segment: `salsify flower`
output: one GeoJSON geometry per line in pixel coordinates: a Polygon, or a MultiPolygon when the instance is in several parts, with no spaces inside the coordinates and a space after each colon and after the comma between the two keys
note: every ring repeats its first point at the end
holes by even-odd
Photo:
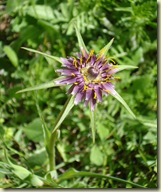
{"type": "Polygon", "coordinates": [[[56,81],[56,84],[71,84],[73,85],[69,88],[68,93],[75,95],[74,104],[78,104],[79,102],[83,100],[85,107],[89,102],[90,104],[91,110],[94,110],[95,104],[102,101],[102,94],[106,94],[107,95],[110,93],[114,94],[117,92],[114,90],[114,86],[113,82],[114,82],[116,78],[112,75],[118,71],[117,66],[112,64],[109,60],[109,59],[105,57],[104,52],[105,54],[105,49],[102,49],[98,54],[94,54],[94,50],[92,50],[88,53],[85,49],[81,48],[81,52],[77,54],[77,57],[73,57],[63,58],[60,59],[62,63],[63,67],[62,68],[57,70],[57,72],[59,72],[65,77],[61,79],[56,81]]]}
{"type": "Polygon", "coordinates": [[[110,94],[120,102],[128,111],[135,120],[136,117],[122,97],[118,94],[114,88],[114,83],[117,78],[114,74],[120,70],[137,68],[135,66],[121,65],[114,65],[106,55],[107,52],[113,43],[113,39],[102,49],[97,53],[99,54],[94,54],[94,50],[88,51],[80,34],[79,30],[75,27],[79,45],[80,49],[80,53],[77,53],[76,57],[59,58],[59,57],[52,56],[42,52],[28,48],[23,48],[25,49],[42,55],[46,57],[50,58],[59,62],[62,64],[62,68],[56,70],[61,73],[61,77],[52,81],[43,84],[28,88],[18,91],[18,93],[23,92],[36,90],[59,86],[60,85],[71,85],[67,93],[72,94],[67,101],[59,115],[54,127],[52,134],[54,134],[68,114],[74,105],[79,103],[80,101],[84,101],[85,106],[90,102],[91,114],[91,123],[93,142],[95,138],[95,106],[97,102],[101,102],[103,94],[107,95],[110,94]]]}

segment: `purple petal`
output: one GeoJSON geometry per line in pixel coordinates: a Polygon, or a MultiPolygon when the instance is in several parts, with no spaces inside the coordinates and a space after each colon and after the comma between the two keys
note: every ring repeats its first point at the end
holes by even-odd
{"type": "Polygon", "coordinates": [[[99,88],[98,86],[94,89],[98,100],[100,103],[102,100],[102,92],[100,88],[100,86],[99,88]]]}
{"type": "Polygon", "coordinates": [[[76,78],[74,77],[66,77],[59,80],[56,80],[55,83],[58,84],[70,84],[76,82],[76,78]]]}
{"type": "Polygon", "coordinates": [[[57,69],[56,72],[60,72],[62,74],[60,75],[65,75],[69,76],[73,74],[76,75],[74,74],[78,74],[80,73],[76,70],[74,69],[63,68],[65,69],[57,69]]]}
{"type": "Polygon", "coordinates": [[[96,99],[92,98],[90,100],[90,105],[92,112],[94,110],[96,102],[96,99]]]}
{"type": "Polygon", "coordinates": [[[112,83],[108,82],[107,82],[103,84],[102,84],[104,91],[105,89],[108,93],[109,90],[109,93],[114,94],[116,94],[116,91],[114,89],[114,85],[112,83]]]}
{"type": "Polygon", "coordinates": [[[74,103],[76,105],[81,101],[84,95],[84,93],[82,92],[78,92],[75,98],[74,103]]]}
{"type": "Polygon", "coordinates": [[[86,101],[91,100],[89,99],[93,96],[92,95],[93,90],[89,89],[86,90],[85,99],[86,101]]]}
{"type": "Polygon", "coordinates": [[[118,68],[115,68],[111,69],[109,72],[108,70],[108,74],[112,74],[118,72],[120,70],[118,68]]]}

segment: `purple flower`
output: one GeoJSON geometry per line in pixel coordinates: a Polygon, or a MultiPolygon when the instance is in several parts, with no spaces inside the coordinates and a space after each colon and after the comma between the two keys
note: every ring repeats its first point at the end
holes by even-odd
{"type": "Polygon", "coordinates": [[[77,104],[81,101],[82,101],[83,99],[85,107],[89,102],[90,104],[91,110],[94,110],[95,104],[96,106],[97,101],[100,102],[102,101],[102,94],[106,94],[107,96],[110,92],[113,95],[115,95],[116,91],[115,92],[113,83],[115,79],[116,78],[112,75],[117,72],[117,67],[108,61],[104,54],[104,50],[102,50],[96,55],[92,49],[88,54],[82,47],[81,49],[81,53],[78,53],[76,57],[61,58],[61,61],[63,66],[62,68],[57,70],[57,72],[60,72],[64,77],[56,81],[56,84],[72,84],[68,91],[68,94],[74,94],[75,98],[74,103],[77,104]]]}

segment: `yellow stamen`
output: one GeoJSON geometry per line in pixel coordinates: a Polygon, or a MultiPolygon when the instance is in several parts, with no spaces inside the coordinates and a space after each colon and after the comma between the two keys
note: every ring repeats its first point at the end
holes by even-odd
{"type": "Polygon", "coordinates": [[[86,61],[86,63],[87,63],[93,54],[94,52],[94,50],[91,50],[86,61]]]}
{"type": "Polygon", "coordinates": [[[73,57],[73,63],[76,68],[77,68],[77,61],[75,57],[73,57]]]}
{"type": "Polygon", "coordinates": [[[86,85],[84,85],[84,90],[87,90],[88,86],[86,85]]]}
{"type": "Polygon", "coordinates": [[[73,73],[71,73],[72,76],[77,76],[73,73]]]}
{"type": "Polygon", "coordinates": [[[88,80],[86,76],[84,74],[83,77],[86,83],[87,81],[88,83],[88,80]]]}
{"type": "Polygon", "coordinates": [[[94,99],[98,98],[97,97],[96,92],[94,92],[94,99]]]}
{"type": "Polygon", "coordinates": [[[80,58],[80,65],[82,65],[82,55],[80,58]]]}
{"type": "Polygon", "coordinates": [[[76,82],[73,84],[77,85],[79,83],[76,82]]]}

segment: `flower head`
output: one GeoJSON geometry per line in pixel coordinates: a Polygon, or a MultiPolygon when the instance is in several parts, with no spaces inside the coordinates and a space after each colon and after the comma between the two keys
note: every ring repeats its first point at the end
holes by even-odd
{"type": "Polygon", "coordinates": [[[109,93],[114,94],[115,94],[114,86],[113,83],[115,79],[116,78],[112,75],[117,71],[117,66],[110,63],[104,54],[105,50],[103,49],[96,55],[92,49],[88,54],[85,49],[81,48],[81,52],[76,55],[78,56],[75,57],[61,58],[61,61],[63,66],[62,68],[57,70],[57,72],[59,72],[64,76],[63,78],[56,81],[57,84],[71,84],[73,85],[69,88],[68,93],[74,94],[75,98],[74,103],[77,104],[82,100],[84,101],[85,107],[89,102],[90,104],[91,110],[94,110],[95,104],[102,101],[102,94],[104,94],[108,95],[109,93]]]}

